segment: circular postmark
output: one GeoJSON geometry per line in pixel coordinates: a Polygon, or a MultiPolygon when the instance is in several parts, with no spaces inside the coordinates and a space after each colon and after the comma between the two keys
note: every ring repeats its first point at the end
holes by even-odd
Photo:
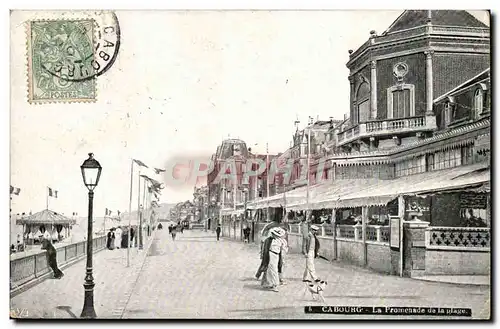
{"type": "Polygon", "coordinates": [[[108,71],[114,63],[118,55],[120,44],[120,27],[116,14],[112,12],[100,12],[89,16],[88,20],[84,19],[72,21],[64,20],[58,22],[46,29],[37,42],[40,50],[40,64],[45,71],[57,78],[59,84],[64,85],[69,83],[89,80],[101,75],[108,71]]]}

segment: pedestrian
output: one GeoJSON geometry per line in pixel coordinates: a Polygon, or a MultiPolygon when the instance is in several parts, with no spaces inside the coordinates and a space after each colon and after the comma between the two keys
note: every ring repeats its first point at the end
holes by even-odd
{"type": "Polygon", "coordinates": [[[288,234],[287,230],[284,230],[284,237],[280,237],[283,246],[279,256],[278,271],[280,285],[285,285],[286,283],[284,279],[284,270],[286,262],[285,260],[288,252],[289,251],[288,246],[288,234]]]}
{"type": "Polygon", "coordinates": [[[303,217],[300,226],[302,238],[302,253],[305,255],[307,253],[306,248],[307,240],[309,233],[309,225],[306,217],[303,217]]]}
{"type": "Polygon", "coordinates": [[[173,241],[175,241],[177,230],[177,226],[173,226],[171,230],[171,234],[173,241]]]}
{"type": "Polygon", "coordinates": [[[136,247],[135,230],[132,228],[130,228],[130,241],[131,247],[136,247]]]}
{"type": "Polygon", "coordinates": [[[182,224],[180,227],[180,231],[183,235],[184,228],[184,225],[182,224]]]}
{"type": "Polygon", "coordinates": [[[317,282],[320,281],[316,274],[314,260],[318,256],[318,252],[320,247],[319,241],[316,235],[319,229],[319,227],[315,225],[311,225],[310,230],[306,242],[306,252],[305,256],[306,260],[305,268],[303,276],[303,280],[304,282],[308,281],[308,276],[312,277],[312,280],[317,282]]]}
{"type": "Polygon", "coordinates": [[[248,227],[250,226],[246,226],[243,231],[244,235],[244,241],[245,243],[249,243],[250,231],[252,230],[248,227]]]}
{"type": "Polygon", "coordinates": [[[271,236],[268,235],[269,231],[264,231],[264,229],[261,233],[261,238],[260,255],[261,263],[256,273],[255,277],[259,280],[260,280],[262,274],[264,273],[264,277],[269,261],[269,250],[272,240],[271,236]]]}
{"type": "Polygon", "coordinates": [[[46,250],[46,255],[47,265],[52,269],[54,276],[54,278],[59,279],[61,279],[64,275],[64,273],[58,268],[57,261],[57,252],[51,241],[48,239],[43,239],[41,248],[42,250],[46,250]]]}
{"type": "Polygon", "coordinates": [[[169,232],[170,235],[172,232],[173,225],[171,223],[168,228],[169,232]]]}
{"type": "Polygon", "coordinates": [[[115,231],[115,247],[118,249],[120,249],[122,244],[122,236],[123,232],[120,226],[118,226],[115,231]]]}
{"type": "Polygon", "coordinates": [[[285,232],[282,228],[276,227],[270,230],[270,237],[267,239],[270,240],[268,254],[268,263],[265,274],[262,279],[262,285],[266,288],[270,289],[275,292],[278,292],[278,286],[280,283],[280,279],[278,271],[279,261],[279,256],[285,247],[283,238],[285,234],[285,232]]]}
{"type": "Polygon", "coordinates": [[[107,240],[106,245],[107,249],[112,250],[114,249],[114,236],[115,238],[113,231],[115,229],[111,228],[108,233],[107,236],[107,240]]]}
{"type": "Polygon", "coordinates": [[[216,229],[217,241],[219,241],[221,232],[221,226],[222,225],[218,224],[216,229]]]}

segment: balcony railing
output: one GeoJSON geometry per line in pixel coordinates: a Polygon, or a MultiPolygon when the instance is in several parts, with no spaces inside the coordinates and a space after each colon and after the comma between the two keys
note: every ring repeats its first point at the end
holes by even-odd
{"type": "Polygon", "coordinates": [[[415,117],[398,119],[389,119],[381,121],[372,121],[364,123],[361,123],[342,132],[338,133],[338,140],[340,145],[350,142],[359,138],[376,136],[391,135],[409,132],[417,132],[434,130],[436,127],[436,120],[435,116],[419,116],[415,117]]]}

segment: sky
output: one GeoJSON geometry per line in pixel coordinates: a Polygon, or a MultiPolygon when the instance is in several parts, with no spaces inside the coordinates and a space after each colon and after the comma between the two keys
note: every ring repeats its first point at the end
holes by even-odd
{"type": "MultiPolygon", "coordinates": [[[[11,184],[22,189],[20,195],[12,197],[12,213],[36,212],[46,208],[47,186],[58,191],[58,199],[50,198],[49,209],[66,214],[87,214],[87,191],[83,183],[79,167],[91,151],[103,167],[100,185],[95,189],[94,214],[102,217],[106,209],[128,211],[130,195],[131,158],[138,159],[152,167],[163,168],[175,157],[194,158],[204,157],[208,159],[225,137],[240,138],[257,153],[265,153],[265,146],[268,142],[270,153],[284,152],[289,146],[297,118],[304,127],[309,115],[326,121],[331,117],[340,120],[349,108],[349,89],[347,63],[349,49],[356,49],[368,39],[370,30],[382,33],[403,11],[193,11],[189,12],[161,11],[129,11],[117,11],[121,29],[121,44],[117,60],[109,70],[97,79],[97,101],[93,103],[59,103],[34,105],[27,103],[26,31],[23,22],[37,17],[37,12],[13,11],[11,17],[11,184]]],[[[172,203],[192,199],[193,185],[167,186],[162,194],[161,202],[172,203]]],[[[137,209],[138,200],[137,169],[134,173],[132,210],[137,209]]],[[[485,12],[470,12],[489,25],[485,12]]],[[[158,180],[164,180],[150,171],[142,171],[158,180]]]]}

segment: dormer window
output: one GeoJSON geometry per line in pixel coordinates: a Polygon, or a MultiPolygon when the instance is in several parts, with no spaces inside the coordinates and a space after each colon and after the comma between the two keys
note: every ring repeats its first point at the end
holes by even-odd
{"type": "Polygon", "coordinates": [[[480,88],[478,88],[475,93],[474,96],[474,119],[478,119],[481,114],[483,110],[484,103],[484,99],[483,94],[484,96],[484,91],[480,88]]]}
{"type": "Polygon", "coordinates": [[[454,119],[455,115],[454,110],[455,112],[455,103],[453,98],[452,97],[448,97],[447,101],[445,102],[443,116],[444,123],[444,127],[446,127],[452,123],[454,119]]]}

